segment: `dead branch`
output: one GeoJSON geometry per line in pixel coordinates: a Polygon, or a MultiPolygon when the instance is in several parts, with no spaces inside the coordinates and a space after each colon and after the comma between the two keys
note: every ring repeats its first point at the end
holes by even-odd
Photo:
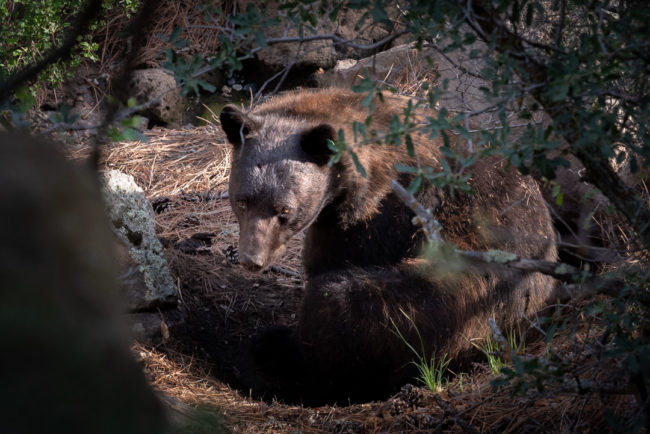
{"type": "Polygon", "coordinates": [[[302,279],[302,275],[299,273],[285,268],[277,265],[272,265],[271,268],[272,271],[291,277],[302,279]]]}
{"type": "Polygon", "coordinates": [[[442,227],[438,221],[433,217],[432,210],[424,208],[416,199],[415,197],[396,181],[392,180],[390,185],[393,192],[416,214],[412,221],[414,225],[417,225],[422,227],[428,242],[436,244],[443,244],[444,240],[440,234],[442,227]]]}

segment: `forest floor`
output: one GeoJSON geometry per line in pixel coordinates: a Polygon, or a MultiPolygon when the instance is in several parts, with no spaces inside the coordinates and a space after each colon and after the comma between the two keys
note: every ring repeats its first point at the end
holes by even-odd
{"type": "MultiPolygon", "coordinates": [[[[190,406],[219,411],[230,431],[253,433],[333,433],[464,432],[597,432],[603,429],[605,407],[613,408],[615,413],[623,413],[632,398],[628,395],[616,398],[568,393],[548,398],[514,397],[507,391],[493,387],[490,383],[494,378],[486,363],[476,363],[471,373],[449,374],[446,385],[436,395],[425,388],[407,386],[395,395],[383,401],[309,407],[249,388],[255,369],[251,354],[251,341],[257,331],[268,325],[295,325],[297,308],[303,291],[300,256],[301,238],[296,236],[275,271],[257,275],[249,273],[233,262],[231,253],[238,242],[238,226],[226,197],[231,148],[216,125],[175,130],[155,129],[146,132],[147,142],[122,142],[109,145],[103,152],[103,167],[132,174],[150,200],[156,213],[156,231],[163,243],[172,274],[177,282],[181,310],[185,318],[184,325],[172,329],[168,338],[156,346],[137,345],[134,350],[154,388],[190,406]]],[[[526,352],[542,354],[545,345],[530,343],[526,352]]],[[[89,150],[83,146],[72,151],[74,158],[82,158],[89,150]]]]}

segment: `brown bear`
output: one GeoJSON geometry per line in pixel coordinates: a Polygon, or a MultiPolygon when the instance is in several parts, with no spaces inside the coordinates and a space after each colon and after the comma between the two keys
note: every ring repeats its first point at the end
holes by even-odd
{"type": "MultiPolygon", "coordinates": [[[[424,235],[412,222],[413,212],[390,191],[392,178],[408,185],[409,177],[395,168],[396,163],[426,166],[441,170],[443,138],[413,137],[417,158],[410,158],[404,146],[368,145],[353,148],[367,175],[362,176],[347,152],[333,165],[328,140],[336,141],[341,128],[347,141],[353,141],[352,121],[365,122],[369,112],[362,104],[365,95],[339,89],[295,91],[270,99],[246,114],[229,105],[220,114],[221,125],[233,147],[229,197],[240,226],[240,261],[248,270],[263,271],[280,257],[289,238],[306,228],[303,259],[307,282],[298,317],[298,327],[293,334],[275,330],[259,340],[262,363],[295,376],[299,396],[306,402],[311,389],[321,394],[310,402],[359,400],[382,397],[414,378],[413,354],[396,334],[397,330],[428,359],[435,352],[461,362],[471,352],[471,338],[484,338],[488,332],[487,317],[494,317],[504,328],[543,306],[553,291],[553,279],[538,273],[524,273],[502,268],[421,259],[424,235]],[[294,340],[292,344],[282,344],[290,334],[294,340]]],[[[426,207],[431,207],[435,218],[442,224],[444,239],[462,249],[479,250],[499,249],[529,258],[556,260],[556,238],[549,213],[535,181],[508,167],[505,161],[493,157],[479,159],[471,168],[470,193],[427,185],[415,197],[426,207]]],[[[386,132],[391,118],[403,112],[404,99],[386,96],[375,100],[371,128],[386,132]]]]}

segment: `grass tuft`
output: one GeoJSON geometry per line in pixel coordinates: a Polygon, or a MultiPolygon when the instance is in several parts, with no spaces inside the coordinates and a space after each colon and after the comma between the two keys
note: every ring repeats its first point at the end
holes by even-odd
{"type": "MultiPolygon", "coordinates": [[[[480,343],[475,342],[475,340],[470,340],[471,344],[485,354],[489,366],[493,374],[498,375],[506,364],[499,354],[502,350],[498,342],[493,339],[491,335],[487,335],[485,339],[480,343]]],[[[516,349],[517,354],[522,354],[525,350],[525,334],[518,328],[512,327],[506,334],[506,338],[511,348],[516,349]]]]}
{"type": "Polygon", "coordinates": [[[414,322],[410,316],[400,308],[400,311],[411,324],[415,330],[420,344],[420,351],[416,350],[413,345],[409,343],[393,319],[391,321],[393,328],[392,332],[405,344],[416,357],[411,363],[417,367],[419,374],[416,378],[417,381],[423,384],[434,393],[440,393],[443,389],[443,384],[444,376],[451,361],[445,353],[440,356],[436,356],[436,350],[432,352],[431,356],[427,358],[423,340],[421,335],[414,322]]]}

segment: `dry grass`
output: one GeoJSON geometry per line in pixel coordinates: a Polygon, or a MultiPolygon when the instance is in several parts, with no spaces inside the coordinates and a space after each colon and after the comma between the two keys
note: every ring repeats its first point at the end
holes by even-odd
{"type": "MultiPolygon", "coordinates": [[[[137,64],[149,67],[160,67],[160,52],[165,48],[165,43],[158,35],[170,36],[174,28],[183,28],[182,37],[188,41],[189,50],[186,54],[192,55],[206,53],[216,53],[220,45],[218,38],[218,31],[213,31],[202,28],[191,28],[191,26],[202,26],[215,24],[206,21],[204,12],[197,7],[197,2],[186,0],[177,1],[167,0],[158,3],[151,19],[154,24],[138,55],[137,64]]],[[[203,2],[209,6],[218,6],[225,10],[231,8],[232,1],[220,2],[203,2]]]]}
{"type": "MultiPolygon", "coordinates": [[[[317,427],[325,421],[342,417],[349,410],[333,407],[327,408],[324,414],[322,410],[295,406],[289,406],[275,402],[271,404],[254,400],[244,396],[225,385],[211,378],[207,368],[192,358],[181,353],[170,351],[165,354],[150,348],[139,345],[133,348],[137,356],[145,365],[145,371],[153,386],[164,393],[177,398],[190,405],[218,407],[227,419],[230,428],[236,432],[283,432],[290,427],[294,430],[298,429],[303,432],[316,433],[330,432],[317,427]]],[[[355,406],[358,413],[365,414],[370,406],[355,406]]]]}
{"type": "Polygon", "coordinates": [[[438,84],[438,72],[433,68],[431,68],[426,59],[426,56],[419,52],[413,55],[408,52],[408,65],[404,68],[402,73],[396,76],[387,77],[385,81],[390,86],[397,90],[400,95],[425,98],[425,93],[424,84],[430,89],[435,88],[438,84]]]}
{"type": "Polygon", "coordinates": [[[283,404],[277,402],[267,403],[249,398],[213,379],[204,363],[184,354],[167,350],[165,353],[138,345],[134,350],[145,366],[145,372],[155,388],[188,404],[199,407],[209,406],[219,408],[226,418],[227,425],[235,432],[257,433],[284,432],[320,433],[343,432],[386,433],[421,432],[466,432],[462,425],[470,425],[479,432],[519,433],[524,432],[575,432],[598,431],[605,426],[604,413],[607,406],[619,414],[626,414],[634,398],[627,396],[615,398],[594,395],[560,394],[551,398],[512,397],[505,391],[500,391],[489,385],[493,377],[486,369],[480,368],[471,375],[466,375],[461,389],[458,378],[452,379],[437,397],[426,389],[418,388],[419,399],[412,405],[404,405],[401,392],[387,401],[345,406],[325,406],[314,408],[283,404]]]}

